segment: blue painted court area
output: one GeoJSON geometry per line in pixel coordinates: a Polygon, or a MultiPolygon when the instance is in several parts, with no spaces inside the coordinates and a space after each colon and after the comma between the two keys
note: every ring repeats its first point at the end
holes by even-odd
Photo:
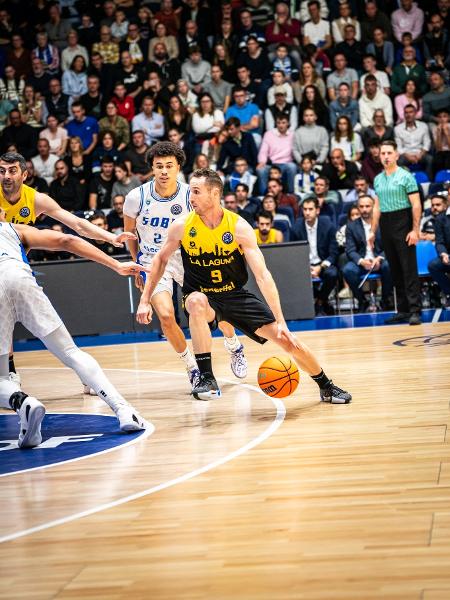
{"type": "MultiPolygon", "coordinates": [[[[288,325],[291,331],[308,331],[334,329],[342,329],[366,327],[385,326],[384,322],[393,312],[377,312],[379,313],[345,314],[299,321],[289,321],[288,325]]],[[[134,333],[110,334],[104,334],[93,336],[81,336],[75,337],[76,344],[81,347],[155,342],[163,339],[157,332],[136,332],[134,333]]],[[[424,323],[439,322],[450,322],[450,310],[440,309],[422,310],[422,318],[424,323]]],[[[45,349],[43,345],[39,340],[22,340],[14,342],[14,352],[37,350],[45,349]]],[[[218,338],[222,335],[219,331],[214,331],[213,336],[218,338]]],[[[189,330],[185,328],[184,332],[187,338],[190,339],[189,330]]],[[[389,325],[394,328],[397,325],[389,325]]]]}
{"type": "Polygon", "coordinates": [[[16,414],[1,414],[0,419],[0,476],[14,473],[87,457],[116,448],[135,440],[145,433],[144,431],[129,433],[120,432],[118,421],[115,416],[79,414],[46,414],[42,426],[42,434],[43,442],[39,447],[31,449],[19,449],[16,443],[19,431],[18,424],[19,420],[16,414]]]}

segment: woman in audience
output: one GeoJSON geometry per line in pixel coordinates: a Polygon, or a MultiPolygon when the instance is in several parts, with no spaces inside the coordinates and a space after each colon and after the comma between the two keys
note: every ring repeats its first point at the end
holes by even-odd
{"type": "Polygon", "coordinates": [[[62,158],[65,154],[68,142],[68,137],[67,130],[63,127],[59,125],[57,118],[53,115],[49,115],[47,118],[47,127],[41,132],[39,137],[48,140],[50,147],[50,153],[62,158]]]}
{"type": "Polygon", "coordinates": [[[199,99],[199,106],[192,116],[192,129],[196,139],[197,149],[198,151],[203,150],[202,146],[204,142],[208,141],[213,138],[216,133],[224,126],[224,115],[222,111],[218,109],[216,109],[212,98],[210,94],[204,92],[199,99]]]}
{"type": "Polygon", "coordinates": [[[330,138],[330,151],[336,148],[341,148],[344,154],[345,160],[352,161],[360,161],[363,153],[364,149],[360,135],[353,131],[350,119],[346,116],[342,116],[337,119],[335,129],[330,138]]]}
{"type": "Polygon", "coordinates": [[[139,178],[135,176],[130,174],[127,167],[125,163],[119,162],[115,165],[114,170],[116,180],[113,185],[111,196],[112,200],[118,195],[125,197],[130,191],[141,185],[139,178]]]}
{"type": "Polygon", "coordinates": [[[317,116],[317,125],[320,125],[329,129],[329,111],[324,101],[317,88],[313,85],[308,85],[304,88],[302,100],[299,107],[299,122],[303,123],[303,112],[308,108],[313,108],[317,116]]]}
{"type": "Polygon", "coordinates": [[[99,127],[100,133],[106,131],[110,131],[114,134],[118,150],[123,151],[130,142],[130,129],[127,120],[119,115],[117,107],[114,102],[109,101],[106,106],[106,116],[99,120],[99,127]]]}
{"type": "Polygon", "coordinates": [[[23,98],[25,83],[24,77],[18,77],[14,68],[12,65],[6,65],[4,72],[4,78],[0,79],[0,93],[3,98],[8,100],[15,106],[17,106],[19,102],[23,101],[23,98]]]}
{"type": "Polygon", "coordinates": [[[101,163],[104,157],[110,157],[117,164],[121,159],[121,152],[117,149],[114,134],[110,131],[104,131],[99,137],[99,142],[92,154],[92,172],[99,172],[101,163]]]}
{"type": "Polygon", "coordinates": [[[155,36],[150,41],[148,51],[148,58],[150,62],[155,60],[154,50],[156,45],[161,42],[165,44],[167,51],[169,59],[174,59],[178,58],[179,50],[178,43],[175,36],[167,34],[167,29],[164,23],[158,22],[155,27],[155,36]]]}
{"type": "Polygon", "coordinates": [[[42,108],[43,110],[42,102],[39,98],[39,94],[36,93],[32,85],[25,85],[23,92],[23,100],[19,102],[18,108],[21,114],[22,122],[35,128],[42,128],[43,125],[42,120],[42,108]]]}
{"type": "Polygon", "coordinates": [[[236,80],[236,67],[233,59],[230,55],[228,49],[226,45],[222,43],[218,43],[214,45],[212,63],[214,65],[219,65],[223,72],[223,79],[228,82],[234,83],[236,80]]]}
{"type": "Polygon", "coordinates": [[[86,72],[87,68],[84,57],[80,55],[76,55],[72,61],[70,69],[64,71],[62,78],[62,91],[69,96],[75,101],[79,100],[81,96],[87,93],[87,76],[86,72]]]}
{"type": "Polygon", "coordinates": [[[196,157],[193,164],[193,170],[210,168],[210,163],[208,158],[205,154],[201,153],[199,153],[196,157]]]}
{"type": "Polygon", "coordinates": [[[220,33],[214,37],[214,45],[221,44],[226,48],[228,56],[235,60],[239,51],[239,40],[237,35],[233,31],[233,25],[231,19],[223,19],[220,26],[220,33]]]}
{"type": "Polygon", "coordinates": [[[152,14],[150,10],[147,6],[140,6],[138,10],[137,17],[137,23],[139,30],[139,34],[140,38],[144,40],[148,40],[153,33],[150,23],[151,18],[152,14]]]}
{"type": "Polygon", "coordinates": [[[193,114],[196,109],[198,105],[197,97],[191,90],[186,80],[180,79],[177,83],[177,96],[181,103],[188,112],[189,114],[193,114]]]}
{"type": "Polygon", "coordinates": [[[415,106],[417,111],[416,116],[417,119],[421,119],[423,114],[422,109],[422,102],[416,83],[413,79],[409,79],[405,82],[404,89],[404,93],[396,96],[394,102],[397,119],[396,124],[400,123],[404,121],[404,108],[407,104],[411,104],[415,106]]]}
{"type": "Polygon", "coordinates": [[[83,146],[80,137],[74,136],[69,139],[67,156],[64,159],[69,168],[69,174],[77,178],[80,184],[86,184],[91,177],[91,160],[90,156],[84,154],[83,146]]]}
{"type": "Polygon", "coordinates": [[[317,73],[313,65],[310,61],[303,61],[299,74],[299,78],[297,82],[294,82],[292,86],[293,88],[296,101],[300,104],[302,101],[305,87],[310,86],[315,86],[324,100],[326,96],[326,87],[324,81],[317,73]]]}
{"type": "Polygon", "coordinates": [[[273,217],[274,221],[283,221],[287,223],[290,228],[291,222],[287,214],[282,214],[277,212],[278,204],[274,197],[274,196],[267,194],[263,198],[261,207],[262,209],[271,213],[273,217]]]}
{"type": "Polygon", "coordinates": [[[215,133],[211,140],[210,139],[207,147],[203,153],[206,154],[211,166],[211,168],[215,169],[219,158],[222,145],[228,138],[229,136],[227,129],[223,127],[216,133],[215,133]]]}
{"type": "Polygon", "coordinates": [[[119,43],[123,41],[127,35],[129,22],[123,9],[117,8],[114,16],[114,20],[111,26],[111,34],[114,41],[119,43]]]}
{"type": "Polygon", "coordinates": [[[178,129],[182,134],[187,135],[191,133],[191,115],[183,103],[180,97],[174,94],[169,101],[169,110],[165,120],[165,132],[174,127],[178,129]]]}
{"type": "Polygon", "coordinates": [[[370,146],[372,141],[377,141],[379,142],[394,139],[394,132],[393,127],[387,126],[383,109],[376,109],[373,114],[373,125],[364,129],[363,134],[363,142],[366,149],[370,146]]]}

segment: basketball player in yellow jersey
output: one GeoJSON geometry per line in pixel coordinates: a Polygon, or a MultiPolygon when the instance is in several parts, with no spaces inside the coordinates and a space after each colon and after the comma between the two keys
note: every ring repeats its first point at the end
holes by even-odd
{"type": "Polygon", "coordinates": [[[195,354],[200,371],[200,380],[192,392],[195,398],[205,400],[219,396],[220,391],[212,371],[211,356],[211,337],[210,328],[216,326],[217,322],[225,320],[259,343],[271,340],[291,355],[294,360],[319,384],[321,401],[343,404],[351,402],[351,395],[337,386],[325,375],[318,362],[307,346],[297,341],[294,335],[288,330],[281,308],[278,292],[250,225],[236,214],[221,207],[223,184],[216,172],[209,169],[197,169],[190,179],[190,199],[194,212],[175,221],[170,225],[166,242],[153,261],[151,274],[147,279],[137,314],[138,322],[145,324],[150,322],[152,314],[150,299],[171,255],[181,247],[184,270],[183,290],[195,354]],[[266,301],[262,301],[242,287],[248,280],[247,262],[266,301]]]}
{"type": "MultiPolygon", "coordinates": [[[[46,194],[37,192],[24,184],[27,175],[25,158],[21,154],[13,152],[9,152],[0,156],[0,206],[6,214],[5,221],[16,224],[33,224],[38,216],[45,214],[65,225],[80,235],[88,238],[105,241],[117,247],[123,247],[125,241],[136,239],[135,235],[131,233],[123,233],[117,236],[94,225],[88,221],[80,218],[60,207],[55,200],[46,194]]],[[[11,377],[19,383],[20,379],[15,372],[14,360],[11,353],[10,358],[10,369],[11,377]]]]}

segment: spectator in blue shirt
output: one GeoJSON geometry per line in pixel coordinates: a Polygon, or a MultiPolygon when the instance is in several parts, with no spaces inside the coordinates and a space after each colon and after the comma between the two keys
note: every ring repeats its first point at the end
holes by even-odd
{"type": "Polygon", "coordinates": [[[260,112],[258,107],[256,104],[247,101],[247,93],[243,88],[237,87],[233,91],[233,96],[234,104],[228,108],[225,114],[226,121],[227,120],[234,116],[239,119],[241,131],[254,134],[255,142],[259,147],[261,140],[261,135],[259,134],[260,120],[260,112]]]}
{"type": "Polygon", "coordinates": [[[67,123],[66,127],[69,137],[77,136],[81,139],[85,155],[90,155],[96,146],[98,138],[99,128],[97,120],[92,117],[86,116],[84,107],[81,102],[76,101],[72,105],[72,113],[74,118],[67,123]]]}

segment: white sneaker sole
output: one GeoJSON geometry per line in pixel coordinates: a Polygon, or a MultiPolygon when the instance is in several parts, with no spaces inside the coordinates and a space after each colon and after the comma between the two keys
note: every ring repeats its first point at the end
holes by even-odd
{"type": "Polygon", "coordinates": [[[37,447],[42,441],[42,437],[40,431],[41,424],[46,412],[44,405],[38,405],[31,409],[29,414],[27,431],[22,440],[18,442],[18,447],[20,448],[37,447]]]}
{"type": "Polygon", "coordinates": [[[221,396],[221,392],[222,391],[219,390],[215,391],[210,391],[202,393],[192,393],[193,397],[198,400],[206,401],[213,400],[220,397],[221,396]]]}

